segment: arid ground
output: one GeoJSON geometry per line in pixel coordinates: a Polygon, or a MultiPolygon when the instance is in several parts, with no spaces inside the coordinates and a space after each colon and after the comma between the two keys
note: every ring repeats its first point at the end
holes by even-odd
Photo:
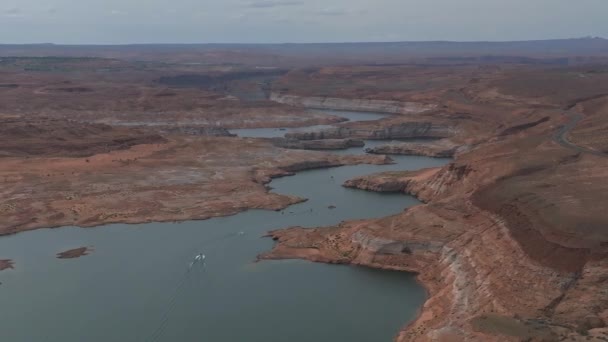
{"type": "MultiPolygon", "coordinates": [[[[380,52],[363,49],[359,59],[320,58],[267,48],[251,52],[223,50],[224,64],[207,51],[163,51],[155,61],[150,52],[135,54],[120,50],[110,56],[84,50],[44,58],[44,49],[4,47],[0,70],[0,234],[13,234],[32,229],[73,225],[87,227],[116,222],[133,223],[201,219],[234,214],[250,208],[277,210],[304,199],[270,193],[265,185],[270,179],[306,169],[361,163],[388,163],[387,153],[453,157],[453,162],[443,168],[369,175],[348,181],[345,186],[379,192],[401,192],[419,197],[424,203],[392,217],[343,223],[338,226],[307,229],[292,227],[270,233],[278,241],[274,249],[259,257],[265,259],[301,258],[317,262],[354,264],[416,273],[430,295],[417,320],[402,330],[397,341],[608,341],[608,108],[608,67],[606,41],[577,42],[581,56],[569,52],[570,44],[547,55],[520,46],[514,55],[491,57],[457,52],[439,56],[390,57],[381,64],[371,63],[380,52]],[[312,134],[291,133],[283,140],[232,137],[228,128],[297,127],[333,123],[337,127],[312,134]],[[402,140],[372,149],[365,156],[348,156],[301,149],[312,146],[330,148],[351,139],[402,140]],[[347,123],[335,116],[309,111],[305,107],[387,112],[392,115],[379,121],[347,123]],[[250,64],[268,60],[264,56],[274,56],[275,67],[257,67],[250,64]],[[194,55],[205,63],[189,63],[194,55]]],[[[0,250],[0,270],[19,266],[0,250]]],[[[69,258],[87,254],[85,247],[58,255],[69,258]]]]}

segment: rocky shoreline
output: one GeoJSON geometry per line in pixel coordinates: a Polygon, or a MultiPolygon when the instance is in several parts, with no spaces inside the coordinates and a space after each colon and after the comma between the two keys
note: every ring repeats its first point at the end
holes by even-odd
{"type": "Polygon", "coordinates": [[[458,153],[462,153],[468,150],[470,146],[457,144],[448,139],[440,139],[442,140],[419,142],[401,142],[378,146],[366,149],[366,153],[388,155],[406,155],[425,156],[439,158],[453,158],[458,153]]]}
{"type": "Polygon", "coordinates": [[[27,184],[38,184],[39,190],[35,193],[44,193],[44,187],[70,179],[74,189],[68,188],[52,192],[53,198],[27,198],[7,202],[0,206],[0,211],[5,219],[0,225],[0,235],[8,235],[35,229],[68,226],[92,227],[115,223],[133,224],[190,220],[203,220],[215,217],[228,216],[250,209],[280,210],[304,200],[294,196],[274,194],[265,185],[274,178],[289,175],[305,170],[367,163],[380,165],[393,162],[388,157],[368,155],[343,156],[311,151],[295,151],[278,149],[268,142],[257,139],[239,139],[218,137],[186,137],[158,145],[139,145],[128,150],[82,158],[54,158],[4,159],[4,177],[12,183],[5,191],[20,193],[27,184]],[[204,201],[204,205],[190,206],[185,211],[183,203],[188,197],[193,201],[204,201]],[[238,152],[231,162],[223,158],[225,151],[233,151],[234,147],[238,152]],[[216,182],[200,176],[205,174],[232,181],[216,182]],[[193,170],[191,165],[200,159],[203,164],[193,170]],[[44,203],[44,211],[36,210],[38,203],[44,203]],[[24,168],[30,171],[24,178],[21,172],[24,168]],[[89,173],[91,169],[100,170],[100,173],[89,173]],[[133,188],[125,188],[124,184],[133,184],[133,188]],[[99,175],[112,175],[110,179],[99,175]],[[256,159],[256,154],[266,159],[256,159]],[[166,163],[166,158],[170,159],[172,163],[166,163]]]}
{"type": "Polygon", "coordinates": [[[9,259],[4,259],[6,260],[0,260],[0,271],[11,269],[14,269],[14,265],[13,261],[9,259]]]}
{"type": "Polygon", "coordinates": [[[365,141],[358,139],[335,139],[313,140],[303,140],[280,138],[275,138],[271,140],[275,146],[290,149],[317,150],[341,150],[356,147],[365,147],[365,141]]]}
{"type": "Polygon", "coordinates": [[[435,201],[446,184],[464,176],[453,164],[442,169],[431,169],[398,176],[384,173],[349,181],[347,185],[374,191],[402,191],[419,196],[429,203],[408,209],[406,212],[387,218],[342,223],[337,226],[314,229],[292,228],[270,232],[270,236],[278,243],[272,251],[261,255],[259,259],[281,259],[298,258],[316,262],[359,265],[368,267],[413,272],[428,291],[429,297],[416,320],[408,325],[398,336],[397,341],[447,341],[451,340],[516,341],[524,340],[545,341],[567,338],[581,339],[581,326],[591,325],[584,335],[602,336],[608,331],[602,318],[590,316],[575,324],[564,324],[546,314],[539,315],[539,311],[548,306],[563,293],[563,287],[579,279],[576,274],[533,263],[509,236],[509,228],[501,218],[478,208],[470,201],[435,201]],[[526,291],[529,287],[545,289],[541,293],[526,291]],[[516,268],[499,268],[503,264],[516,265],[516,268]],[[517,280],[510,274],[511,270],[516,270],[517,280]],[[402,183],[395,187],[395,179],[402,183]],[[393,227],[388,232],[384,227],[393,227]],[[539,279],[535,274],[544,274],[539,279]]]}
{"type": "MultiPolygon", "coordinates": [[[[332,156],[318,152],[289,150],[279,146],[328,148],[348,146],[362,139],[441,139],[434,142],[392,144],[371,149],[369,153],[453,156],[457,159],[445,167],[411,172],[387,172],[350,179],[343,185],[368,191],[405,193],[415,196],[424,203],[391,217],[345,222],[335,226],[313,229],[294,227],[269,233],[278,244],[259,259],[300,258],[318,262],[358,265],[416,273],[430,295],[417,318],[400,332],[397,341],[608,341],[608,239],[605,200],[608,191],[606,150],[607,72],[594,66],[539,68],[513,65],[428,67],[356,66],[303,70],[277,84],[284,93],[329,94],[323,98],[272,93],[271,100],[299,108],[263,102],[240,102],[224,95],[195,89],[155,89],[141,80],[124,83],[133,76],[109,77],[99,83],[99,72],[79,73],[79,79],[63,90],[57,88],[59,71],[51,79],[19,69],[7,72],[7,84],[16,84],[2,93],[7,127],[1,147],[4,203],[0,203],[0,235],[47,227],[74,226],[89,227],[105,224],[202,219],[235,214],[248,209],[281,209],[304,199],[271,193],[267,185],[273,178],[291,175],[301,170],[365,163],[391,163],[384,155],[332,156]],[[226,129],[246,127],[287,127],[340,122],[342,118],[306,112],[305,107],[391,113],[396,115],[372,122],[347,123],[319,132],[292,133],[276,146],[268,139],[229,138],[226,129]],[[148,128],[170,129],[176,122],[185,126],[162,138],[153,129],[142,131],[125,127],[140,123],[148,128]],[[565,112],[574,108],[579,114],[574,122],[565,112]],[[96,96],[84,96],[78,91],[90,88],[96,96]],[[227,128],[198,130],[199,125],[227,128]]],[[[11,260],[0,260],[0,270],[14,268],[11,260]]],[[[84,252],[79,249],[66,252],[68,257],[84,252]]]]}
{"type": "Polygon", "coordinates": [[[77,248],[65,251],[57,254],[57,258],[60,259],[72,259],[79,258],[83,256],[89,255],[92,250],[91,248],[87,247],[79,247],[81,248],[77,248]]]}
{"type": "Polygon", "coordinates": [[[449,126],[435,123],[428,121],[423,121],[419,122],[410,122],[391,124],[385,127],[352,127],[344,126],[309,132],[290,132],[284,136],[289,139],[302,140],[344,139],[386,140],[399,139],[440,139],[452,136],[454,132],[449,126]]]}
{"type": "MultiPolygon", "coordinates": [[[[399,192],[415,196],[424,203],[391,217],[342,223],[336,226],[313,229],[294,227],[268,233],[277,243],[272,251],[260,255],[259,259],[304,259],[315,262],[357,265],[376,268],[414,272],[430,295],[416,320],[407,325],[399,334],[396,341],[510,341],[605,340],[608,336],[608,302],[601,275],[606,273],[608,252],[606,244],[601,245],[584,237],[547,228],[548,222],[538,219],[544,215],[557,216],[554,207],[562,206],[561,218],[579,217],[580,213],[572,214],[560,202],[548,202],[557,196],[577,197],[581,190],[561,187],[563,174],[568,174],[571,179],[584,179],[577,171],[577,164],[587,165],[598,172],[596,161],[562,149],[551,141],[552,132],[548,124],[532,137],[521,135],[508,139],[521,139],[519,144],[491,139],[474,149],[445,140],[426,144],[405,143],[395,147],[380,147],[376,151],[433,155],[455,155],[457,159],[445,167],[415,171],[378,173],[349,180],[343,186],[377,192],[399,192]],[[561,170],[562,174],[548,173],[552,168],[561,170]],[[531,189],[538,189],[539,195],[531,195],[531,189]],[[540,144],[530,149],[530,141],[540,144]],[[512,188],[526,183],[522,190],[512,188]],[[519,152],[523,157],[512,159],[519,152]]],[[[579,204],[577,211],[590,210],[579,204]]],[[[595,191],[587,186],[585,194],[595,191]]]]}
{"type": "Polygon", "coordinates": [[[385,193],[402,193],[410,195],[417,196],[422,200],[421,196],[421,192],[425,191],[424,181],[433,177],[442,169],[439,168],[434,168],[415,171],[408,171],[386,172],[378,173],[359,177],[346,181],[342,186],[349,188],[354,188],[369,191],[385,193]]]}

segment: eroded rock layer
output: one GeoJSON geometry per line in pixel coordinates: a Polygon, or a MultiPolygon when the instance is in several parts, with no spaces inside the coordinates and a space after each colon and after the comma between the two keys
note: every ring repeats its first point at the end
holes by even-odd
{"type": "MultiPolygon", "coordinates": [[[[580,77],[571,77],[565,70],[547,73],[525,70],[510,74],[504,71],[495,80],[476,78],[466,87],[443,94],[442,109],[416,117],[451,128],[449,140],[381,146],[369,152],[455,156],[455,161],[444,167],[410,172],[388,172],[360,177],[347,181],[344,186],[370,191],[407,193],[416,196],[425,203],[388,218],[345,222],[336,226],[313,229],[294,227],[269,233],[278,242],[273,250],[259,257],[263,259],[301,258],[318,262],[349,264],[413,272],[428,290],[429,297],[418,317],[400,332],[397,341],[608,341],[608,216],[606,206],[608,154],[603,153],[605,115],[601,115],[608,98],[600,94],[596,81],[605,80],[605,74],[581,72],[580,77]]],[[[352,125],[352,130],[343,128],[311,136],[297,136],[302,139],[366,135],[366,139],[375,134],[353,132],[361,126],[352,125]]],[[[391,119],[381,123],[386,127],[395,122],[391,119]]]]}
{"type": "Polygon", "coordinates": [[[441,158],[449,158],[454,157],[456,153],[460,153],[466,151],[469,147],[465,145],[463,146],[456,144],[448,139],[442,139],[437,141],[415,142],[405,142],[393,143],[369,148],[365,150],[367,153],[378,154],[411,155],[425,156],[441,158]]]}
{"type": "Polygon", "coordinates": [[[387,113],[398,114],[414,114],[435,108],[435,106],[413,102],[405,102],[386,100],[362,99],[323,97],[304,97],[292,95],[284,95],[276,93],[272,93],[270,99],[277,102],[294,106],[301,107],[321,109],[344,110],[387,113]]]}
{"type": "Polygon", "coordinates": [[[359,127],[339,127],[331,128],[319,131],[305,132],[291,132],[286,134],[286,138],[301,140],[343,139],[353,138],[360,139],[378,140],[407,139],[423,138],[434,139],[450,137],[453,133],[450,127],[430,122],[406,122],[380,128],[359,127]]]}
{"type": "Polygon", "coordinates": [[[347,149],[353,147],[361,147],[365,146],[365,142],[363,140],[355,139],[335,139],[313,140],[304,140],[288,139],[278,138],[272,140],[273,144],[279,147],[291,149],[325,150],[336,150],[347,149]]]}

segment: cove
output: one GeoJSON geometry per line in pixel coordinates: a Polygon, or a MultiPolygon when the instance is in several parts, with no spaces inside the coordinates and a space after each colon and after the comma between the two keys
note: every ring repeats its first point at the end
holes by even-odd
{"type": "MultiPolygon", "coordinates": [[[[272,247],[273,241],[261,237],[270,230],[292,226],[312,227],[332,225],[347,220],[389,216],[419,203],[413,198],[399,194],[379,194],[344,188],[340,185],[349,178],[380,171],[411,170],[442,165],[449,160],[420,157],[396,157],[394,165],[363,165],[306,171],[293,176],[274,180],[270,185],[274,192],[306,197],[309,201],[292,206],[282,212],[251,210],[233,216],[200,221],[130,225],[119,224],[87,229],[72,227],[38,230],[0,238],[0,254],[16,260],[17,269],[0,273],[0,333],[4,342],[39,341],[208,341],[213,342],[268,341],[391,341],[401,327],[413,318],[425,299],[425,291],[410,274],[353,267],[318,264],[301,261],[274,261],[254,262],[256,256],[272,247]],[[93,246],[92,254],[79,259],[61,260],[54,258],[57,252],[81,246],[93,246]],[[206,266],[189,264],[196,253],[206,254],[206,266]]],[[[349,153],[362,153],[360,149],[350,149],[349,153]]]]}

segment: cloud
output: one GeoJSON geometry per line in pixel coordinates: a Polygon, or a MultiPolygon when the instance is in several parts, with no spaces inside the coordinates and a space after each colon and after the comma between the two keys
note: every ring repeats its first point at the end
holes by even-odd
{"type": "Polygon", "coordinates": [[[246,4],[245,7],[252,8],[270,8],[290,6],[297,6],[305,4],[303,1],[291,0],[255,0],[257,1],[252,1],[246,4]]]}

